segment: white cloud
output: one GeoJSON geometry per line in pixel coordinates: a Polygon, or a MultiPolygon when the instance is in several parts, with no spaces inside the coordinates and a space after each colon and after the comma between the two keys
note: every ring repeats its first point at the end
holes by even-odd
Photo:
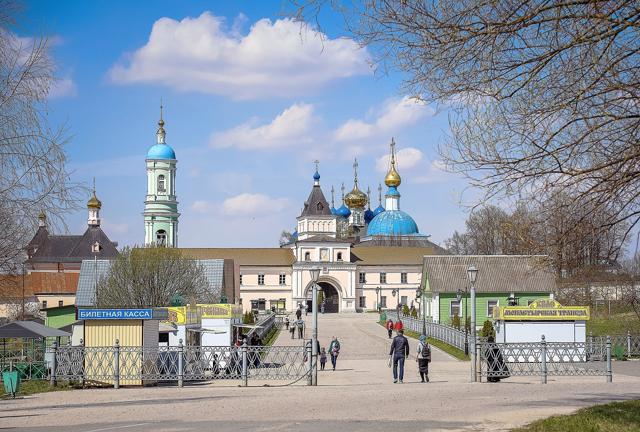
{"type": "Polygon", "coordinates": [[[207,201],[202,200],[198,200],[193,202],[190,206],[191,210],[197,213],[207,213],[215,210],[215,206],[214,204],[207,201]]]}
{"type": "MultiPolygon", "coordinates": [[[[397,166],[399,170],[409,170],[419,165],[423,159],[424,155],[422,151],[416,148],[410,147],[405,147],[396,152],[397,166]]],[[[385,155],[377,159],[376,166],[377,171],[384,173],[388,171],[389,163],[389,155],[385,155]]]]}
{"type": "Polygon", "coordinates": [[[253,99],[274,96],[284,97],[309,93],[327,83],[342,78],[371,73],[367,51],[360,48],[356,42],[347,38],[330,39],[325,35],[301,23],[287,18],[274,21],[263,19],[256,22],[245,36],[239,33],[244,17],[238,17],[234,22],[231,29],[227,29],[224,18],[205,12],[196,18],[187,17],[180,21],[162,17],[154,23],[148,42],[113,66],[109,72],[110,79],[117,84],[148,83],[160,83],[182,91],[192,91],[224,95],[236,99],[253,99]]]}
{"type": "Polygon", "coordinates": [[[447,171],[446,164],[441,160],[434,160],[429,162],[426,166],[420,170],[419,174],[410,178],[411,183],[423,184],[428,183],[435,183],[449,181],[460,177],[447,171]]]}
{"type": "Polygon", "coordinates": [[[77,95],[77,87],[74,81],[70,78],[63,78],[55,80],[52,84],[48,94],[49,99],[63,98],[66,97],[73,97],[77,95]]]}
{"type": "Polygon", "coordinates": [[[258,194],[245,193],[226,199],[222,204],[222,210],[225,215],[232,216],[252,216],[260,214],[273,213],[277,213],[286,209],[289,205],[289,200],[285,198],[273,198],[263,194],[258,194]]]}
{"type": "Polygon", "coordinates": [[[370,113],[370,120],[354,119],[350,119],[340,126],[333,134],[335,140],[339,142],[349,142],[379,138],[389,139],[389,135],[414,124],[426,116],[434,114],[434,110],[427,106],[425,103],[409,97],[404,97],[401,99],[393,99],[389,100],[376,112],[370,113]]]}
{"type": "Polygon", "coordinates": [[[267,124],[257,125],[255,119],[225,131],[213,134],[210,141],[211,146],[217,148],[236,147],[243,150],[252,149],[272,149],[283,148],[298,145],[306,145],[311,143],[313,136],[310,132],[317,119],[314,115],[314,109],[312,105],[306,104],[295,104],[285,110],[267,124]]]}

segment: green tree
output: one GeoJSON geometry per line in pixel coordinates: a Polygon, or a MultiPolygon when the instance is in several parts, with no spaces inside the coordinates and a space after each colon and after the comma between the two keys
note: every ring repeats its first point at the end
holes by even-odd
{"type": "Polygon", "coordinates": [[[184,258],[179,249],[153,246],[145,248],[124,248],[112,264],[106,276],[99,281],[97,289],[97,307],[158,307],[167,306],[179,299],[181,303],[216,303],[219,299],[219,292],[211,292],[202,267],[195,260],[184,258]]]}
{"type": "Polygon", "coordinates": [[[413,308],[415,309],[412,309],[410,315],[414,318],[418,318],[418,313],[417,309],[413,308]]]}
{"type": "Polygon", "coordinates": [[[402,311],[403,315],[410,315],[410,310],[409,308],[405,303],[402,308],[402,311]]]}
{"type": "Polygon", "coordinates": [[[490,320],[486,320],[484,323],[480,333],[480,336],[486,338],[490,336],[496,337],[495,336],[495,331],[493,327],[492,323],[490,320]]]}
{"type": "Polygon", "coordinates": [[[456,329],[460,330],[461,325],[461,321],[459,316],[456,313],[452,318],[451,323],[452,327],[456,328],[456,329]]]}
{"type": "Polygon", "coordinates": [[[243,324],[250,325],[255,323],[253,312],[249,311],[243,314],[243,324]]]}

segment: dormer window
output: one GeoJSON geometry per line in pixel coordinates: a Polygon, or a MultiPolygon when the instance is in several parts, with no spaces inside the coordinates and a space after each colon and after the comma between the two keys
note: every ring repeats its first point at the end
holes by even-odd
{"type": "Polygon", "coordinates": [[[166,192],[165,181],[165,176],[163,175],[159,175],[158,178],[158,192],[166,192]]]}
{"type": "Polygon", "coordinates": [[[342,252],[338,252],[337,255],[337,261],[343,261],[342,254],[342,252]]]}
{"type": "Polygon", "coordinates": [[[305,261],[309,261],[311,260],[310,256],[310,252],[305,252],[304,259],[305,261]]]}
{"type": "Polygon", "coordinates": [[[322,211],[323,209],[324,208],[322,203],[320,202],[318,202],[316,208],[317,206],[317,211],[322,211]]]}
{"type": "Polygon", "coordinates": [[[99,242],[94,242],[91,247],[91,251],[94,253],[99,253],[102,248],[99,242]]]}

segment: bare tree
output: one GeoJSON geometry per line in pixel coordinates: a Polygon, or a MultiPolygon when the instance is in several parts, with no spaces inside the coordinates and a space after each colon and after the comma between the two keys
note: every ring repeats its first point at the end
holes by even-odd
{"type": "MultiPolygon", "coordinates": [[[[451,136],[440,150],[452,170],[466,175],[472,184],[485,192],[482,202],[505,197],[550,203],[554,194],[563,193],[572,208],[584,207],[581,217],[586,220],[605,210],[609,217],[599,222],[604,229],[624,224],[625,236],[640,222],[640,112],[638,102],[640,94],[640,3],[635,0],[589,0],[573,2],[541,0],[508,0],[491,2],[472,0],[366,0],[359,2],[332,0],[296,0],[298,17],[317,20],[322,6],[328,4],[343,14],[349,31],[362,45],[367,46],[378,64],[398,68],[406,77],[404,88],[406,93],[450,108],[451,136]]],[[[563,232],[568,242],[571,237],[572,226],[566,225],[563,232]]]]}
{"type": "Polygon", "coordinates": [[[0,273],[10,272],[22,258],[22,250],[33,234],[39,212],[44,210],[54,226],[64,227],[62,216],[77,205],[80,187],[70,181],[66,166],[66,157],[64,148],[67,138],[64,128],[51,128],[47,118],[47,98],[50,90],[55,81],[54,65],[49,54],[49,44],[46,38],[19,38],[13,31],[18,5],[12,1],[0,0],[0,167],[0,254],[0,273]]]}
{"type": "Polygon", "coordinates": [[[110,268],[108,274],[99,281],[97,292],[97,306],[102,307],[155,307],[168,306],[177,298],[184,299],[189,302],[212,303],[219,300],[219,292],[211,292],[202,266],[192,259],[184,258],[179,249],[158,246],[142,248],[127,248],[123,249],[110,268]]]}

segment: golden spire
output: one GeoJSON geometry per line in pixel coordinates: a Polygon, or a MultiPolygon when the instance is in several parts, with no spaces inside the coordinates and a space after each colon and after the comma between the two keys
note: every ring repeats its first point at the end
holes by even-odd
{"type": "Polygon", "coordinates": [[[395,149],[395,142],[393,138],[392,138],[390,146],[390,165],[388,173],[385,178],[385,184],[389,187],[398,187],[401,183],[401,178],[396,168],[395,149]]]}
{"type": "Polygon", "coordinates": [[[163,108],[162,99],[161,97],[160,106],[160,118],[158,122],[157,139],[157,143],[160,144],[165,144],[165,138],[166,134],[164,129],[164,125],[165,123],[163,119],[163,108]]]}
{"type": "Polygon", "coordinates": [[[100,209],[101,207],[101,201],[97,198],[96,194],[95,181],[95,176],[93,179],[93,193],[92,197],[88,200],[87,205],[88,208],[93,208],[100,209]]]}
{"type": "Polygon", "coordinates": [[[354,186],[352,190],[345,197],[345,202],[349,208],[363,208],[366,204],[367,200],[367,196],[363,192],[359,190],[358,185],[358,181],[357,172],[358,164],[357,159],[354,159],[354,165],[353,163],[354,173],[354,186]]]}

